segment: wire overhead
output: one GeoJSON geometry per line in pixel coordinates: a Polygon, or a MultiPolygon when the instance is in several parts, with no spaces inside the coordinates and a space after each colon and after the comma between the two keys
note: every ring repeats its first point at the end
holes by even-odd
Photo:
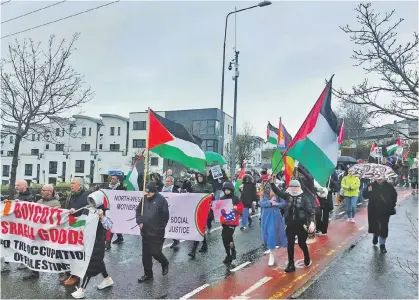
{"type": "Polygon", "coordinates": [[[2,22],[0,23],[2,24],[18,19],[29,15],[43,10],[56,5],[57,5],[67,1],[65,0],[58,2],[55,3],[42,8],[32,11],[22,15],[9,19],[2,22]]]}
{"type": "Polygon", "coordinates": [[[49,25],[61,21],[89,12],[99,9],[103,7],[111,5],[115,3],[120,2],[120,0],[116,0],[118,1],[115,1],[98,6],[75,14],[71,15],[52,21],[42,24],[32,27],[27,29],[3,36],[0,38],[2,39],[13,36],[32,30],[49,25]]]}
{"type": "Polygon", "coordinates": [[[12,1],[10,0],[6,0],[8,1],[2,1],[0,4],[1,5],[7,4],[8,3],[12,1]]]}

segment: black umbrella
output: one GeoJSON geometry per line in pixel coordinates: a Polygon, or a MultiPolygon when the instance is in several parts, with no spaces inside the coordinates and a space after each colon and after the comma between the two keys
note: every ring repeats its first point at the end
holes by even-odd
{"type": "Polygon", "coordinates": [[[338,162],[339,163],[346,163],[344,164],[352,163],[356,164],[358,163],[356,159],[352,157],[348,156],[340,156],[339,155],[337,163],[338,162]]]}

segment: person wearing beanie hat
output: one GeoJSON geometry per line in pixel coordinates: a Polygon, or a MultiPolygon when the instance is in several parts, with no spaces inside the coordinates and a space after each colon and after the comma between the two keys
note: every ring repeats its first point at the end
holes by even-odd
{"type": "Polygon", "coordinates": [[[280,190],[276,187],[273,176],[270,180],[270,184],[273,192],[279,197],[286,200],[287,204],[284,210],[284,216],[286,228],[285,230],[288,242],[287,249],[289,262],[284,272],[295,272],[294,255],[295,237],[298,236],[298,244],[304,254],[304,263],[306,267],[310,266],[312,262],[311,261],[306,241],[309,233],[313,233],[315,229],[314,222],[314,209],[311,200],[304,194],[299,181],[292,179],[285,193],[280,190]]]}
{"type": "Polygon", "coordinates": [[[232,261],[236,259],[236,251],[233,237],[235,229],[239,225],[240,215],[243,214],[244,207],[242,203],[238,197],[234,195],[234,185],[230,181],[224,182],[222,190],[224,194],[220,200],[231,199],[233,206],[233,211],[226,214],[222,214],[220,221],[222,225],[222,237],[223,243],[226,253],[226,257],[223,262],[223,263],[228,265],[232,263],[232,261]]]}
{"type": "MultiPolygon", "coordinates": [[[[206,181],[206,176],[202,173],[196,173],[196,181],[197,183],[192,186],[192,193],[213,193],[213,186],[206,181]]],[[[191,252],[187,254],[193,259],[195,258],[197,249],[199,244],[199,241],[194,241],[193,244],[191,251],[191,252]]],[[[208,248],[206,238],[204,234],[204,239],[202,242],[202,246],[199,252],[207,252],[208,248]]],[[[208,217],[207,222],[207,226],[208,232],[211,228],[211,222],[213,218],[213,214],[211,219],[211,215],[212,211],[210,211],[208,217]]]]}
{"type": "Polygon", "coordinates": [[[142,237],[142,261],[144,269],[144,275],[137,280],[140,282],[145,282],[153,279],[152,258],[156,259],[162,265],[162,275],[164,276],[168,274],[169,268],[169,262],[162,252],[162,249],[164,241],[165,229],[169,219],[169,212],[167,200],[158,192],[158,188],[154,182],[149,182],[146,186],[143,199],[140,202],[136,210],[136,221],[140,229],[142,237]]]}

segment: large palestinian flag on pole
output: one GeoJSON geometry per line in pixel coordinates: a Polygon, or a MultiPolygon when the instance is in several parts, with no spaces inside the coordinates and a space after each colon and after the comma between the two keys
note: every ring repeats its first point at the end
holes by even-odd
{"type": "Polygon", "coordinates": [[[187,167],[201,171],[205,171],[206,161],[205,155],[198,143],[183,125],[177,123],[162,117],[150,109],[148,113],[149,117],[148,149],[163,158],[169,159],[180,163],[187,167]]]}
{"type": "Polygon", "coordinates": [[[324,187],[327,183],[328,178],[332,173],[337,165],[338,151],[338,137],[339,131],[337,118],[331,108],[332,83],[333,75],[296,135],[289,145],[287,155],[292,157],[304,166],[318,182],[324,187]]]}
{"type": "Polygon", "coordinates": [[[277,145],[278,143],[278,128],[272,126],[270,122],[268,122],[267,131],[267,142],[272,144],[277,145]]]}

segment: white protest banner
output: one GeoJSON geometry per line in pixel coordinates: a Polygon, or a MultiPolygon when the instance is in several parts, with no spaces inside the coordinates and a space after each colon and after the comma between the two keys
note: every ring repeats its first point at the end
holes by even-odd
{"type": "Polygon", "coordinates": [[[0,204],[1,224],[1,255],[8,262],[22,263],[32,270],[42,272],[58,273],[68,271],[83,279],[88,266],[94,245],[99,218],[97,214],[91,213],[77,217],[70,215],[68,210],[41,205],[36,203],[6,200],[0,204]]]}
{"type": "Polygon", "coordinates": [[[211,167],[211,172],[213,179],[218,179],[223,177],[222,171],[220,166],[218,165],[211,167]]]}
{"type": "MultiPolygon", "coordinates": [[[[165,238],[172,239],[178,239],[198,241],[202,241],[204,234],[212,197],[210,194],[191,193],[191,194],[168,193],[162,192],[161,194],[166,198],[169,208],[169,220],[165,232],[165,238]]],[[[106,196],[109,205],[110,213],[113,223],[112,232],[124,234],[140,235],[140,231],[136,222],[136,209],[142,198],[142,191],[99,190],[106,196]]]]}
{"type": "Polygon", "coordinates": [[[214,218],[215,222],[220,223],[221,216],[224,214],[222,213],[226,214],[230,213],[233,209],[232,199],[226,199],[224,200],[216,200],[212,202],[212,209],[214,214],[214,218]]]}

